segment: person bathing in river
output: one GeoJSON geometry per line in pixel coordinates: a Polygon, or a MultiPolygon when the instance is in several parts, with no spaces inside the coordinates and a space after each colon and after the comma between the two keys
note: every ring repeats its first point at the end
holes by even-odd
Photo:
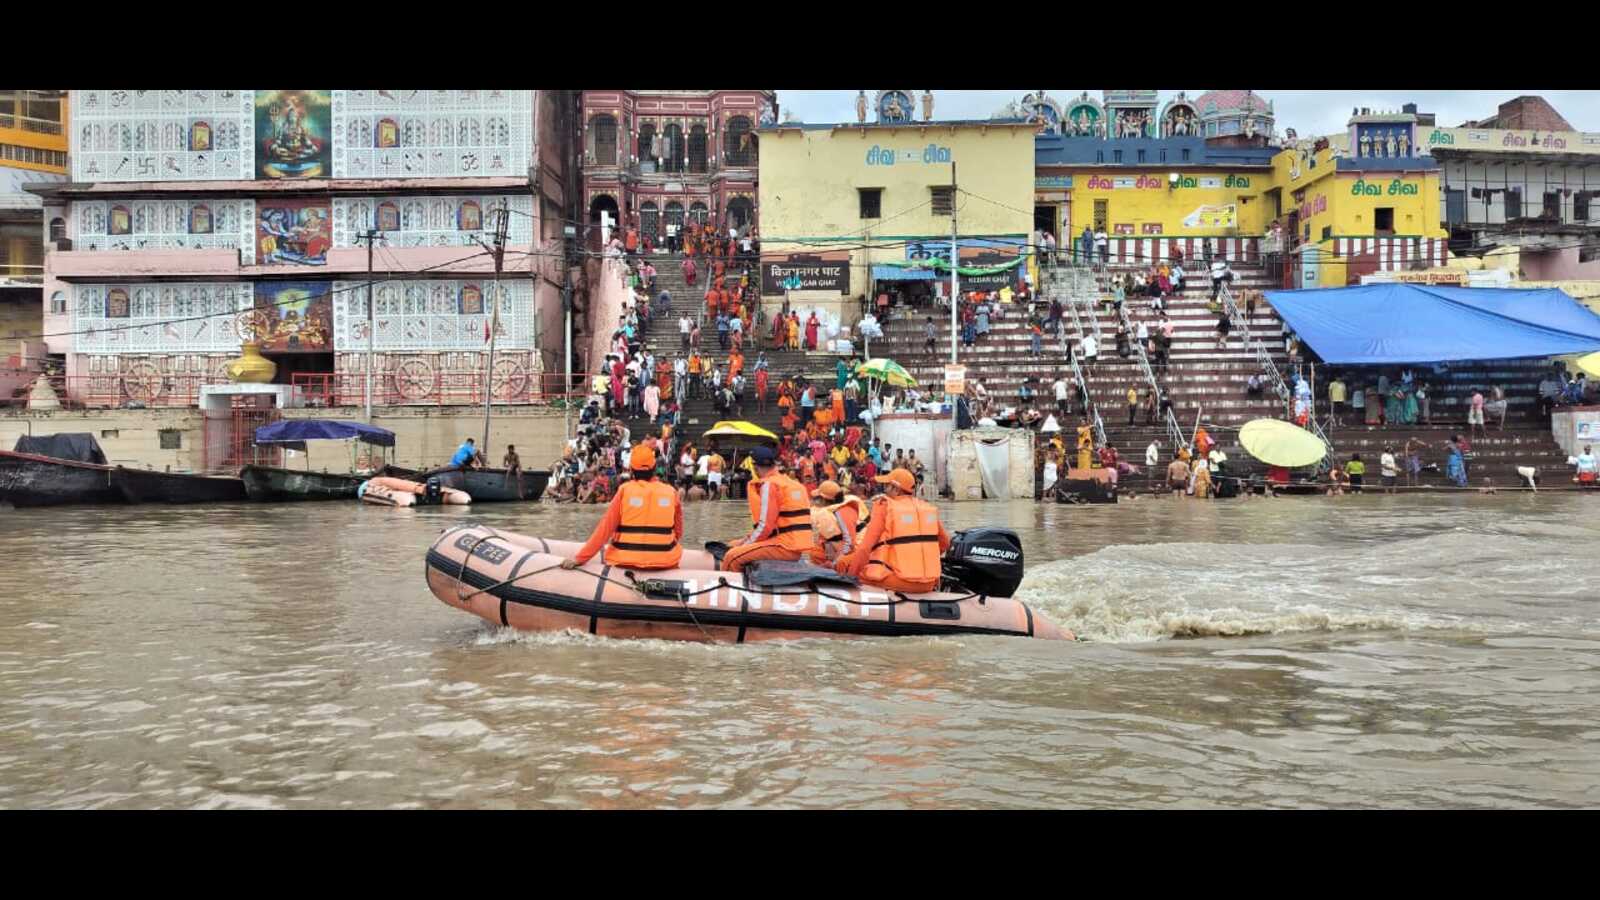
{"type": "Polygon", "coordinates": [[[505,485],[515,485],[518,498],[523,500],[523,493],[521,477],[520,457],[515,450],[514,445],[508,444],[506,453],[502,461],[505,472],[505,485]]]}

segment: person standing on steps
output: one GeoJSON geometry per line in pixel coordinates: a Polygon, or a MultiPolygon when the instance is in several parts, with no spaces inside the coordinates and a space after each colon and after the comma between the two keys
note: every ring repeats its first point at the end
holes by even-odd
{"type": "Polygon", "coordinates": [[[1135,419],[1139,404],[1139,397],[1137,387],[1131,383],[1126,391],[1127,409],[1127,423],[1130,427],[1135,424],[1135,419]]]}

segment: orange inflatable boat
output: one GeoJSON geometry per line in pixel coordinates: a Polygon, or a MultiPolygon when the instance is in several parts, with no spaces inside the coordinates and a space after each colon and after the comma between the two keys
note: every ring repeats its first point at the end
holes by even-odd
{"type": "Polygon", "coordinates": [[[391,477],[375,477],[361,484],[358,489],[358,497],[364,502],[382,506],[403,507],[438,504],[467,505],[471,503],[471,495],[456,489],[441,487],[431,495],[427,484],[391,477]]]}
{"type": "Polygon", "coordinates": [[[1021,545],[1013,533],[994,528],[958,533],[944,563],[948,591],[906,595],[856,583],[853,579],[805,563],[759,562],[738,573],[718,571],[711,552],[685,549],[679,569],[660,571],[629,570],[602,564],[600,555],[576,570],[562,570],[557,564],[576,553],[581,544],[514,534],[479,525],[462,525],[446,529],[427,552],[425,571],[429,588],[444,604],[472,613],[492,623],[530,631],[578,630],[609,637],[740,643],[757,640],[829,637],[976,634],[1072,640],[1074,636],[1009,595],[1021,580],[1021,545]]]}

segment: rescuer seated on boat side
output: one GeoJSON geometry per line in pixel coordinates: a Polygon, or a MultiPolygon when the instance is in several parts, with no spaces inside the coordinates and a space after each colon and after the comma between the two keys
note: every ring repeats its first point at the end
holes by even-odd
{"type": "Polygon", "coordinates": [[[654,451],[643,444],[633,447],[629,459],[631,480],[621,485],[594,531],[575,556],[560,563],[562,569],[574,569],[586,563],[604,547],[604,564],[634,569],[670,569],[678,567],[682,554],[683,512],[676,490],[654,477],[656,458],[654,451]]]}
{"type": "Polygon", "coordinates": [[[951,545],[951,538],[939,519],[937,508],[915,497],[916,480],[907,469],[898,468],[873,480],[886,486],[886,492],[874,500],[867,527],[859,536],[855,549],[834,564],[837,571],[857,577],[864,583],[906,593],[922,593],[937,590],[940,582],[942,553],[951,545]]]}
{"type": "Polygon", "coordinates": [[[816,546],[810,553],[811,560],[819,565],[832,566],[836,560],[854,549],[859,529],[868,512],[865,502],[853,494],[846,493],[836,481],[826,480],[820,484],[812,498],[811,518],[816,546]]]}
{"type": "Polygon", "coordinates": [[[723,571],[739,572],[747,564],[762,560],[798,561],[815,547],[807,492],[802,484],[776,470],[776,452],[768,447],[758,447],[749,454],[757,476],[749,483],[747,494],[754,527],[749,535],[730,544],[722,560],[723,571]]]}

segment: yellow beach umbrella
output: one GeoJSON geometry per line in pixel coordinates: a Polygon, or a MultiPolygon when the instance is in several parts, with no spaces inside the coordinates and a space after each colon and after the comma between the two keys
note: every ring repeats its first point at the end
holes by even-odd
{"type": "Polygon", "coordinates": [[[747,449],[757,446],[775,446],[779,440],[777,435],[750,422],[729,420],[718,422],[704,433],[703,437],[717,445],[747,449]]]}
{"type": "Polygon", "coordinates": [[[1292,468],[1312,465],[1322,460],[1329,450],[1317,435],[1290,422],[1264,418],[1247,422],[1239,432],[1239,444],[1252,456],[1265,464],[1292,468]]]}
{"type": "Polygon", "coordinates": [[[1575,362],[1579,369],[1594,377],[1600,378],[1600,350],[1578,358],[1575,362]]]}
{"type": "Polygon", "coordinates": [[[863,363],[856,368],[856,374],[866,378],[880,380],[896,387],[913,387],[916,383],[915,379],[900,365],[891,360],[884,358],[874,358],[863,363]]]}

